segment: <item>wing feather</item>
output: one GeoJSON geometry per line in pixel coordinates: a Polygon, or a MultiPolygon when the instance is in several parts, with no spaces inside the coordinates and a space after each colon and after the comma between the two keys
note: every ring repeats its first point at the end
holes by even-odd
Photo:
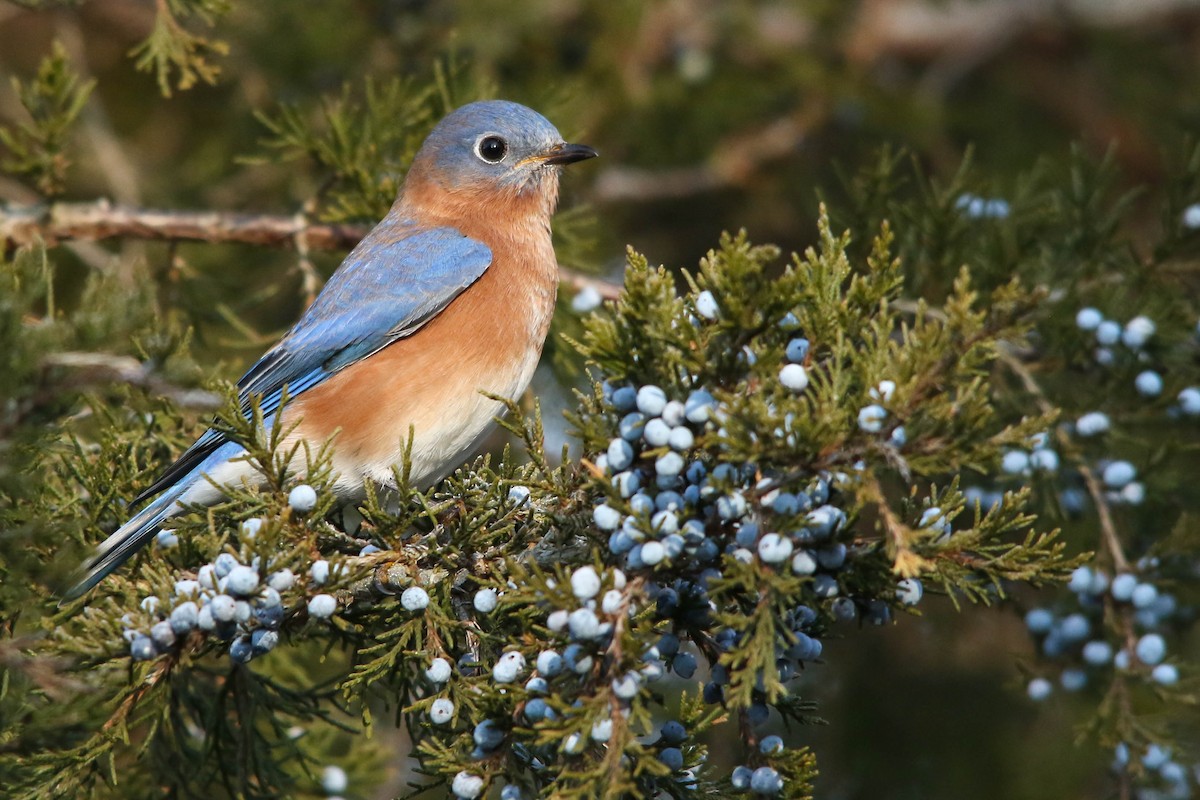
{"type": "MultiPolygon", "coordinates": [[[[292,398],[397,340],[412,335],[482,276],[493,260],[489,247],[449,227],[414,230],[397,238],[396,228],[406,223],[387,218],[351,252],[298,323],[237,382],[242,413],[249,416],[255,396],[265,417],[278,411],[284,388],[292,398]]],[[[134,502],[139,502],[173,484],[229,440],[223,433],[210,428],[134,502]]]]}

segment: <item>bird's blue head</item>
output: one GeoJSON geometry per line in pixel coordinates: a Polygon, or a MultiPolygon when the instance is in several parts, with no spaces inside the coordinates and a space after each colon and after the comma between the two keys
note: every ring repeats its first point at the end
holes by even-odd
{"type": "Polygon", "coordinates": [[[453,193],[502,193],[520,195],[539,191],[557,196],[557,174],[560,166],[596,156],[596,151],[585,145],[565,143],[557,129],[544,117],[526,106],[506,101],[480,101],[463,106],[448,115],[432,131],[414,160],[408,179],[433,183],[453,193]]]}

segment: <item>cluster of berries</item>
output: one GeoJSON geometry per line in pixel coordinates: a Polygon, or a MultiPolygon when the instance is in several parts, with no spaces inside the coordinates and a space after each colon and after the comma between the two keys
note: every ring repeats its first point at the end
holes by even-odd
{"type": "MultiPolygon", "coordinates": [[[[1085,307],[1076,314],[1075,322],[1079,329],[1094,336],[1096,345],[1093,355],[1097,363],[1103,366],[1112,366],[1121,363],[1134,363],[1139,365],[1132,385],[1138,395],[1150,399],[1159,397],[1164,391],[1165,381],[1160,371],[1152,367],[1155,360],[1150,344],[1157,331],[1157,324],[1149,316],[1137,315],[1123,324],[1115,320],[1106,318],[1102,312],[1093,307],[1085,307]]],[[[1169,415],[1200,416],[1200,386],[1186,386],[1177,393],[1176,402],[1169,410],[1169,415]]],[[[1196,331],[1200,335],[1200,325],[1196,331]]]]}
{"type": "MultiPolygon", "coordinates": [[[[239,534],[241,553],[221,552],[214,560],[199,567],[194,576],[178,579],[166,597],[147,596],[140,604],[142,615],[126,614],[122,619],[131,657],[136,661],[151,660],[173,649],[177,643],[196,632],[228,643],[228,655],[234,662],[245,663],[274,649],[280,639],[280,627],[292,611],[303,604],[310,619],[328,619],[336,612],[337,600],[333,595],[320,591],[332,575],[329,561],[317,560],[310,565],[307,584],[289,568],[271,569],[249,550],[264,522],[257,517],[242,523],[239,534]]],[[[308,513],[316,504],[317,494],[311,486],[301,485],[291,491],[288,502],[295,513],[308,513]]],[[[178,544],[177,536],[170,530],[158,534],[159,547],[171,547],[178,544]]]]}
{"type": "Polygon", "coordinates": [[[1127,773],[1133,775],[1138,785],[1136,800],[1189,800],[1193,795],[1193,786],[1200,783],[1200,764],[1194,765],[1191,770],[1174,758],[1171,748],[1155,743],[1146,746],[1139,757],[1135,757],[1128,745],[1123,742],[1115,746],[1111,769],[1116,773],[1127,773]]]}
{"type": "Polygon", "coordinates": [[[845,475],[828,473],[813,476],[802,491],[782,484],[776,477],[759,477],[755,466],[720,463],[711,468],[693,449],[698,436],[710,431],[720,435],[725,413],[709,391],[695,389],[684,399],[669,399],[661,387],[605,387],[605,397],[619,417],[618,434],[595,462],[605,476],[606,491],[593,510],[593,522],[608,535],[608,547],[627,570],[655,572],[669,568],[671,576],[684,576],[685,585],[669,589],[676,595],[689,594],[695,585],[702,597],[705,583],[717,576],[723,554],[747,563],[758,562],[775,569],[786,569],[808,578],[813,599],[831,599],[840,593],[837,576],[852,555],[838,537],[847,524],[847,513],[835,503],[837,487],[845,475]]]}
{"type": "MultiPolygon", "coordinates": [[[[1083,565],[1074,572],[1068,586],[1075,600],[1074,607],[1056,612],[1046,608],[1034,608],[1025,615],[1026,627],[1037,643],[1041,656],[1060,669],[1058,681],[1066,691],[1078,691],[1087,686],[1091,677],[1114,669],[1141,676],[1159,686],[1174,686],[1179,680],[1179,668],[1167,660],[1165,628],[1181,611],[1174,596],[1159,589],[1154,582],[1131,572],[1124,572],[1112,577],[1101,571],[1083,565]],[[1121,614],[1128,614],[1132,622],[1134,637],[1129,643],[1106,631],[1104,618],[1106,601],[1121,614]]],[[[1029,697],[1042,701],[1052,693],[1054,684],[1048,677],[1034,677],[1027,686],[1029,697]]],[[[1138,565],[1146,570],[1154,568],[1151,561],[1138,565]]]]}

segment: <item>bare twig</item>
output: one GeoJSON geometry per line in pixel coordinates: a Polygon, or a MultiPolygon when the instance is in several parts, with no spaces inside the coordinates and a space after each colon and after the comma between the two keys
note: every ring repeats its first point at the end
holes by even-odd
{"type": "Polygon", "coordinates": [[[708,163],[671,169],[645,169],[617,166],[601,171],[593,190],[593,199],[597,202],[641,202],[689,196],[725,188],[741,186],[771,163],[794,153],[803,143],[808,132],[819,125],[826,113],[823,103],[814,101],[810,106],[796,113],[757,127],[751,132],[729,138],[712,148],[713,156],[708,163]]]}
{"type": "Polygon", "coordinates": [[[293,237],[293,244],[297,254],[297,268],[302,278],[302,290],[306,307],[312,303],[320,289],[322,284],[320,277],[309,256],[309,249],[307,241],[303,233],[309,226],[307,212],[302,210],[294,217],[294,224],[297,232],[293,237]]]}
{"type": "MultiPolygon", "coordinates": [[[[106,733],[115,728],[119,731],[128,720],[142,698],[153,690],[162,680],[168,676],[178,660],[177,656],[161,659],[139,684],[132,688],[102,727],[102,731],[106,733]]],[[[193,633],[193,637],[198,635],[193,633]]]]}
{"type": "Polygon", "coordinates": [[[865,473],[864,479],[861,485],[861,490],[868,501],[875,505],[878,514],[885,530],[888,548],[893,560],[892,571],[903,578],[916,577],[931,567],[932,563],[912,550],[910,544],[914,531],[902,522],[888,504],[884,490],[877,478],[872,473],[865,473]]]}
{"type": "Polygon", "coordinates": [[[91,352],[61,352],[47,355],[42,362],[44,369],[64,369],[68,375],[52,382],[59,388],[67,387],[77,389],[117,382],[146,388],[159,395],[166,396],[180,406],[212,411],[220,406],[220,396],[204,390],[182,388],[164,380],[156,374],[152,364],[142,362],[133,357],[91,352]]]}
{"type": "MultiPolygon", "coordinates": [[[[41,241],[49,245],[72,242],[92,242],[113,239],[131,239],[249,244],[270,247],[294,247],[305,262],[308,250],[349,250],[367,233],[369,227],[349,224],[309,224],[306,214],[280,215],[198,211],[174,211],[133,208],[98,201],[90,203],[64,203],[16,207],[0,207],[0,246],[7,248],[25,246],[41,241]]],[[[577,290],[593,288],[605,299],[615,299],[620,293],[620,285],[565,268],[561,270],[562,281],[577,290]]],[[[310,285],[310,273],[301,264],[306,293],[320,284],[310,285]]]]}
{"type": "Polygon", "coordinates": [[[622,288],[621,284],[587,275],[567,268],[560,268],[560,277],[563,282],[577,291],[581,291],[586,288],[594,289],[604,300],[616,300],[620,295],[622,288]]]}
{"type": "Polygon", "coordinates": [[[0,447],[4,446],[8,435],[38,410],[55,401],[64,389],[81,390],[117,383],[146,388],[152,393],[169,398],[180,407],[209,411],[219,408],[221,398],[214,393],[198,389],[189,389],[175,385],[156,374],[154,364],[141,362],[133,357],[91,352],[61,352],[47,355],[40,361],[41,372],[34,392],[7,409],[5,414],[0,415],[0,447]]]}
{"type": "Polygon", "coordinates": [[[847,54],[857,62],[873,62],[888,57],[941,58],[949,54],[992,50],[993,42],[1034,35],[1043,30],[1069,24],[1109,28],[1162,24],[1181,14],[1200,11],[1200,0],[1062,0],[1055,2],[1040,0],[954,0],[944,3],[935,3],[928,0],[871,0],[862,5],[856,27],[848,37],[847,54]]]}
{"type": "Polygon", "coordinates": [[[368,228],[355,225],[300,225],[294,215],[275,215],[216,212],[170,211],[124,207],[102,200],[89,203],[68,203],[0,209],[0,240],[8,247],[29,245],[39,240],[51,245],[68,241],[99,241],[111,239],[177,240],[213,243],[236,243],[275,247],[294,246],[298,235],[309,248],[321,250],[348,249],[359,241],[368,228]]]}
{"type": "Polygon", "coordinates": [[[67,674],[69,665],[66,659],[42,655],[32,655],[35,643],[33,639],[24,637],[10,640],[0,640],[0,665],[23,673],[32,681],[53,701],[62,701],[74,694],[78,694],[87,688],[83,682],[67,674]]]}
{"type": "MultiPolygon", "coordinates": [[[[1102,544],[1112,560],[1115,572],[1126,572],[1129,568],[1128,561],[1124,553],[1112,514],[1100,480],[1088,465],[1066,432],[1060,428],[1055,433],[1060,450],[1075,464],[1096,507],[1101,530],[1102,544]]],[[[1030,370],[1012,353],[1001,347],[998,358],[1020,381],[1025,389],[1032,395],[1043,413],[1054,413],[1058,410],[1048,399],[1030,370]]]]}

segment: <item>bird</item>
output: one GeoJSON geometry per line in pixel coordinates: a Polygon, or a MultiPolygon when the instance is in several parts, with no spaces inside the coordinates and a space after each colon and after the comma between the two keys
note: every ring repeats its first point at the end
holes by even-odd
{"type": "MultiPolygon", "coordinates": [[[[558,202],[561,167],[598,156],[588,145],[567,143],[546,117],[523,105],[501,99],[469,103],[444,116],[420,147],[387,214],[351,251],[295,324],[237,382],[242,412],[249,418],[257,402],[265,428],[286,431],[279,452],[297,451],[290,469],[304,470],[303,453],[332,440],[333,493],[342,501],[362,499],[369,484],[394,488],[394,468],[409,453],[412,485],[430,487],[466,458],[505,405],[497,398],[514,400],[525,392],[540,358],[557,298],[558,267],[551,240],[551,219],[558,202]]],[[[211,426],[133,502],[158,496],[112,533],[82,566],[63,600],[80,598],[128,560],[173,517],[192,505],[213,505],[225,496],[220,487],[262,480],[240,444],[211,426]]]]}

